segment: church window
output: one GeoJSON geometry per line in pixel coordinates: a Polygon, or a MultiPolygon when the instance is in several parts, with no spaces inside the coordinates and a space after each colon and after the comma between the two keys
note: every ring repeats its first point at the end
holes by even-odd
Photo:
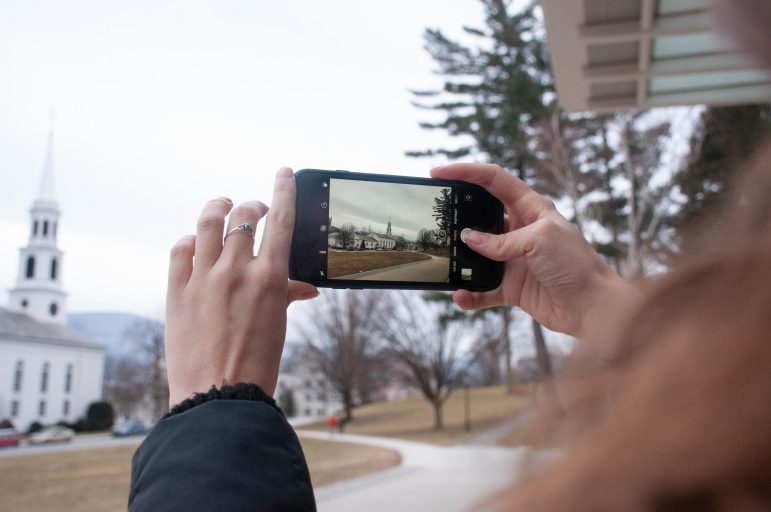
{"type": "Polygon", "coordinates": [[[26,265],[26,269],[25,274],[26,278],[30,279],[34,277],[35,264],[35,260],[34,256],[30,256],[27,258],[26,265]]]}
{"type": "Polygon", "coordinates": [[[55,302],[50,304],[49,309],[51,316],[56,316],[56,315],[58,311],[58,306],[55,302]]]}
{"type": "Polygon", "coordinates": [[[57,235],[57,227],[58,223],[57,222],[53,222],[52,231],[53,237],[56,237],[57,235]]]}
{"type": "Polygon", "coordinates": [[[48,235],[48,231],[49,225],[48,220],[45,220],[43,223],[43,227],[42,234],[44,237],[48,235]]]}
{"type": "Polygon", "coordinates": [[[21,303],[21,307],[23,308],[27,308],[29,304],[28,300],[25,298],[26,299],[22,299],[21,303]]]}
{"type": "Polygon", "coordinates": [[[13,400],[11,404],[11,416],[16,418],[19,414],[19,405],[20,405],[18,400],[13,400]]]}
{"type": "Polygon", "coordinates": [[[14,376],[14,384],[13,388],[15,392],[21,391],[23,374],[23,361],[18,361],[16,365],[14,376]]]}
{"type": "Polygon", "coordinates": [[[69,415],[70,403],[67,399],[63,403],[63,413],[62,413],[65,417],[69,415]]]}
{"type": "Polygon", "coordinates": [[[36,219],[33,223],[32,232],[33,237],[36,236],[37,236],[39,223],[36,219]]]}
{"type": "Polygon", "coordinates": [[[54,258],[51,260],[50,271],[50,276],[51,280],[56,280],[57,276],[57,260],[58,259],[54,258]]]}
{"type": "Polygon", "coordinates": [[[64,389],[65,393],[69,393],[71,390],[73,371],[73,366],[70,362],[70,364],[68,364],[66,368],[64,389]]]}
{"type": "Polygon", "coordinates": [[[42,366],[41,381],[41,392],[47,392],[48,386],[49,372],[50,366],[47,362],[42,366]]]}
{"type": "Polygon", "coordinates": [[[42,401],[39,401],[39,406],[38,415],[42,417],[45,416],[46,412],[46,403],[44,400],[40,400],[42,401]]]}

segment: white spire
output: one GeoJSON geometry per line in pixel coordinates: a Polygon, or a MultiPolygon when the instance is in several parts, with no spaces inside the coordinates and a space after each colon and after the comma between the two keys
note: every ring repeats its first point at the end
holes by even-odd
{"type": "Polygon", "coordinates": [[[53,158],[53,141],[54,133],[53,124],[54,120],[52,111],[51,115],[49,131],[48,142],[42,177],[38,197],[39,200],[48,201],[55,201],[53,158]]]}

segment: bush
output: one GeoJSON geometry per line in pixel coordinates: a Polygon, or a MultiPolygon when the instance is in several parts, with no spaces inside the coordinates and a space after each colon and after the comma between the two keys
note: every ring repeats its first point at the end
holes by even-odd
{"type": "Polygon", "coordinates": [[[86,422],[89,430],[106,430],[112,428],[114,421],[114,411],[112,405],[107,402],[94,402],[89,405],[86,416],[86,422]]]}
{"type": "Polygon", "coordinates": [[[41,430],[45,427],[38,421],[34,421],[29,427],[27,431],[27,435],[32,434],[41,430]]]}
{"type": "Polygon", "coordinates": [[[0,429],[4,429],[11,428],[15,430],[15,426],[12,421],[6,418],[1,421],[0,422],[0,429]]]}

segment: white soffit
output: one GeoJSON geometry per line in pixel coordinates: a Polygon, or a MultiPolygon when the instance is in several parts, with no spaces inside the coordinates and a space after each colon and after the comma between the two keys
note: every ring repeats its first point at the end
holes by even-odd
{"type": "Polygon", "coordinates": [[[727,39],[714,30],[710,13],[710,0],[542,0],[549,49],[560,103],[567,111],[592,111],[641,110],[653,107],[694,104],[726,105],[771,102],[771,74],[737,51],[727,39]]]}

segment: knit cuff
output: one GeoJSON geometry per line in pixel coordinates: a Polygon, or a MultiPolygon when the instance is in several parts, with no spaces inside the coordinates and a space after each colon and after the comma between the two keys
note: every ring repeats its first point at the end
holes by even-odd
{"type": "Polygon", "coordinates": [[[279,407],[274,399],[262,390],[258,385],[250,383],[238,383],[232,386],[224,383],[219,390],[213,385],[206,393],[196,393],[191,397],[172,407],[169,412],[164,415],[162,419],[184,412],[198,405],[214,400],[243,400],[263,402],[275,409],[283,418],[285,415],[279,407]]]}

